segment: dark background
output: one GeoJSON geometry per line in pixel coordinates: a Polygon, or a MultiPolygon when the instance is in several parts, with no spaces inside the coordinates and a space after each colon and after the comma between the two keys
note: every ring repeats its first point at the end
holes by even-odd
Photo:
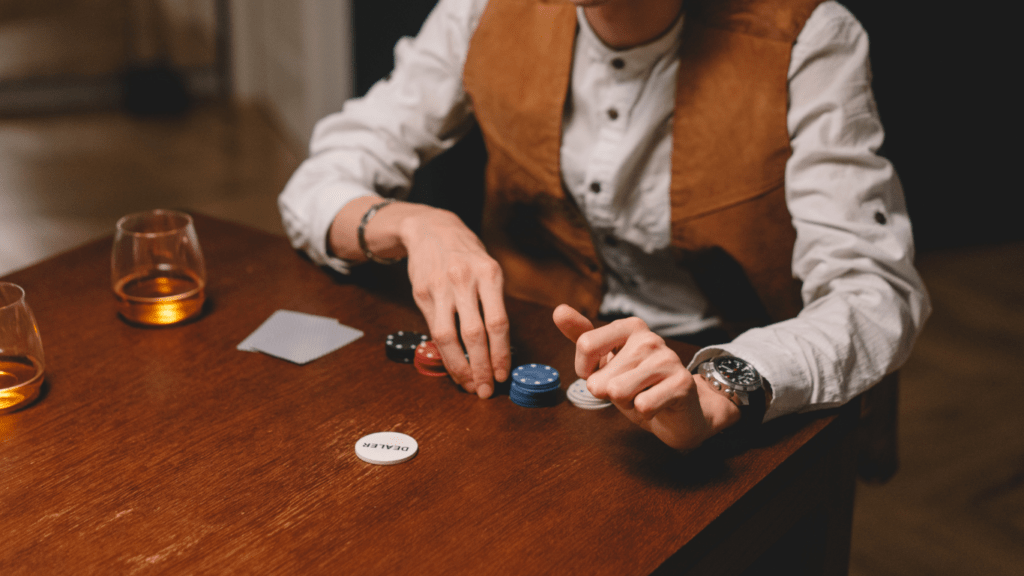
{"type": "MultiPolygon", "coordinates": [[[[355,57],[355,95],[363,95],[375,82],[389,73],[394,66],[393,47],[401,36],[414,36],[435,4],[436,0],[353,0],[353,10],[355,57]]],[[[480,233],[480,220],[483,204],[483,183],[486,154],[480,130],[475,128],[452,148],[416,172],[410,199],[448,209],[459,215],[473,231],[480,233]]]]}
{"type": "MultiPolygon", "coordinates": [[[[901,3],[861,0],[842,2],[861,20],[871,39],[875,92],[887,137],[881,153],[893,162],[902,180],[919,251],[1024,239],[1024,226],[1020,226],[1013,198],[1022,195],[1019,183],[1009,177],[1021,147],[1016,139],[1019,127],[1018,92],[1011,86],[1021,68],[1009,16],[933,3],[901,3]]],[[[430,0],[354,0],[356,84],[359,95],[393,68],[392,49],[402,35],[415,35],[434,3],[430,0]]],[[[474,135],[418,173],[413,197],[457,211],[473,224],[480,211],[479,182],[482,177],[479,135],[474,135]]]]}

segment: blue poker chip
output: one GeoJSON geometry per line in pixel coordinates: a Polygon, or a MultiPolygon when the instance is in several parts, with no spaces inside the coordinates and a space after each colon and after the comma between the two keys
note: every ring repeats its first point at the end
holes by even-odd
{"type": "Polygon", "coordinates": [[[510,399],[518,405],[525,407],[538,407],[551,406],[558,403],[561,397],[560,380],[557,370],[549,366],[541,364],[530,364],[520,366],[513,370],[509,392],[510,399]]]}
{"type": "Polygon", "coordinates": [[[521,385],[513,381],[510,385],[510,390],[512,386],[527,394],[540,394],[560,389],[560,382],[555,382],[549,385],[546,385],[542,387],[526,386],[521,385]]]}
{"type": "Polygon", "coordinates": [[[557,404],[560,399],[560,389],[556,388],[548,391],[537,393],[539,392],[526,391],[514,385],[510,389],[509,396],[512,401],[519,406],[531,408],[550,406],[557,404]]]}
{"type": "Polygon", "coordinates": [[[527,364],[515,368],[512,372],[512,383],[523,389],[531,390],[544,391],[560,387],[560,380],[558,371],[550,366],[539,364],[527,364]]]}

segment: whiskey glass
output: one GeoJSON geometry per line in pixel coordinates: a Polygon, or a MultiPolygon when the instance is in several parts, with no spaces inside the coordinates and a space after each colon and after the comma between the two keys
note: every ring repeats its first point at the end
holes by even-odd
{"type": "Polygon", "coordinates": [[[118,221],[112,250],[111,267],[112,283],[120,315],[130,323],[153,326],[176,324],[199,314],[205,301],[206,268],[191,216],[181,212],[169,210],[153,210],[126,215],[118,221]]]}
{"type": "Polygon", "coordinates": [[[25,292],[19,285],[0,281],[0,414],[14,411],[31,403],[38,395],[43,381],[44,361],[42,344],[36,321],[25,299],[25,292]]]}

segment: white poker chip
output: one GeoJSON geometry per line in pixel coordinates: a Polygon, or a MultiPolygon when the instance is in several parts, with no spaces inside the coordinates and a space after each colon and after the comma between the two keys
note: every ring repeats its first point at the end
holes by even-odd
{"type": "Polygon", "coordinates": [[[405,462],[413,458],[418,451],[418,442],[410,436],[397,432],[377,432],[360,438],[355,445],[356,455],[362,460],[369,463],[379,465],[391,465],[405,462]]]}
{"type": "Polygon", "coordinates": [[[572,404],[578,408],[588,410],[596,410],[606,408],[612,404],[608,402],[589,402],[577,400],[570,396],[569,400],[572,404]]]}
{"type": "Polygon", "coordinates": [[[604,408],[612,405],[611,401],[595,398],[589,391],[586,386],[586,381],[583,379],[578,379],[567,389],[566,394],[567,398],[576,406],[583,409],[591,409],[591,410],[604,408]]]}

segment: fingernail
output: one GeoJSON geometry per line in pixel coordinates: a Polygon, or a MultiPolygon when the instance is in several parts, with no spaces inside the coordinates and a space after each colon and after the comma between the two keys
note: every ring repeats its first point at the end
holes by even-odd
{"type": "Polygon", "coordinates": [[[492,386],[487,384],[483,384],[477,388],[477,392],[478,396],[482,399],[488,398],[492,394],[493,390],[492,386]]]}

